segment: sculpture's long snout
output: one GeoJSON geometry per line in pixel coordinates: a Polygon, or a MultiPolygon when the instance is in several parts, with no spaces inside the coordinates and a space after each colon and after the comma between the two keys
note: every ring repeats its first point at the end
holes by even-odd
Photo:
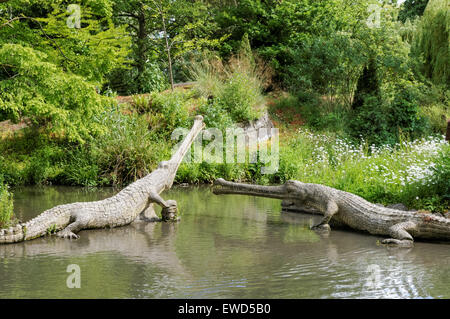
{"type": "Polygon", "coordinates": [[[269,186],[253,185],[240,183],[230,182],[220,178],[215,180],[213,184],[213,193],[218,195],[225,194],[234,194],[249,195],[282,199],[286,196],[286,194],[284,185],[278,186],[269,186]]]}

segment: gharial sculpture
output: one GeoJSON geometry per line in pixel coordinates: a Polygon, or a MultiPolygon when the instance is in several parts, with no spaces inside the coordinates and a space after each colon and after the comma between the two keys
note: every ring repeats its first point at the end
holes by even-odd
{"type": "Polygon", "coordinates": [[[356,195],[319,184],[304,183],[293,180],[279,186],[261,186],[230,182],[223,179],[217,179],[214,183],[213,194],[241,194],[282,199],[284,208],[296,207],[309,212],[313,209],[324,216],[320,222],[311,229],[322,231],[330,231],[330,225],[345,226],[355,230],[367,232],[375,235],[390,236],[382,241],[383,244],[391,244],[408,247],[413,246],[414,238],[450,241],[450,219],[430,214],[392,209],[373,204],[356,195]]]}
{"type": "Polygon", "coordinates": [[[76,234],[84,229],[115,227],[129,224],[139,217],[141,220],[156,221],[157,217],[150,204],[156,203],[162,207],[162,221],[177,220],[177,201],[162,199],[159,194],[163,191],[171,188],[178,168],[194,140],[204,127],[203,116],[196,116],[192,128],[170,160],[159,163],[158,168],[146,176],[134,182],[112,197],[100,201],[90,202],[82,202],[60,205],[45,211],[30,221],[5,229],[0,230],[0,243],[13,243],[33,239],[54,232],[58,237],[75,239],[80,237],[76,234]]]}

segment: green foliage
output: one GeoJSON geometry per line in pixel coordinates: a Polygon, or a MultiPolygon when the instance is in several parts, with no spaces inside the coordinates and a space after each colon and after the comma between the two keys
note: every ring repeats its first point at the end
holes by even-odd
{"type": "Polygon", "coordinates": [[[396,142],[395,137],[391,134],[391,130],[387,114],[387,106],[383,104],[380,98],[368,95],[366,95],[361,106],[359,106],[357,111],[355,111],[350,124],[351,133],[356,139],[361,138],[368,139],[370,144],[374,144],[379,145],[387,143],[388,144],[392,144],[396,142]]]}
{"type": "Polygon", "coordinates": [[[419,87],[411,83],[405,82],[401,82],[397,84],[395,91],[395,95],[388,111],[390,121],[389,122],[389,126],[393,129],[407,134],[412,137],[419,137],[425,134],[428,123],[427,123],[426,119],[420,116],[419,107],[419,95],[420,97],[419,87]]]}
{"type": "Polygon", "coordinates": [[[353,111],[353,116],[350,122],[351,133],[357,140],[360,136],[368,140],[368,142],[378,145],[387,144],[394,144],[400,141],[402,134],[415,138],[425,135],[429,130],[429,123],[421,114],[419,107],[419,88],[414,83],[404,82],[400,82],[395,85],[394,96],[391,100],[371,95],[364,95],[364,99],[361,106],[353,111]]]}
{"type": "Polygon", "coordinates": [[[62,171],[59,177],[59,183],[64,184],[77,186],[77,185],[93,187],[113,184],[113,181],[109,178],[108,174],[100,170],[98,158],[94,157],[96,155],[88,145],[84,145],[73,149],[67,150],[66,156],[62,171]]]}
{"type": "Polygon", "coordinates": [[[148,96],[144,95],[135,95],[133,96],[132,97],[132,108],[138,112],[138,114],[143,114],[150,111],[151,103],[150,99],[148,96]]]}
{"type": "Polygon", "coordinates": [[[423,16],[419,24],[413,47],[413,53],[422,59],[421,64],[421,71],[427,78],[432,80],[436,84],[441,84],[448,85],[450,81],[449,63],[450,59],[449,40],[449,34],[450,16],[448,6],[448,1],[444,0],[430,0],[426,8],[423,16]]]}
{"type": "MultiPolygon", "coordinates": [[[[159,92],[168,88],[168,81],[167,77],[164,73],[162,68],[158,63],[158,61],[146,61],[141,64],[140,70],[131,66],[114,70],[108,77],[108,87],[122,94],[131,94],[153,92],[159,92]]],[[[135,58],[131,53],[129,59],[131,63],[135,58]]]]}
{"type": "Polygon", "coordinates": [[[52,63],[44,61],[48,55],[23,46],[14,44],[5,44],[0,49],[0,60],[11,68],[12,76],[0,82],[0,112],[6,113],[8,117],[14,120],[29,118],[33,124],[46,126],[49,130],[73,141],[84,141],[91,132],[100,132],[100,128],[87,120],[100,110],[105,105],[111,102],[96,93],[94,85],[87,82],[78,75],[68,74],[52,63]]]}
{"type": "Polygon", "coordinates": [[[39,184],[43,184],[50,183],[57,180],[62,170],[62,165],[65,155],[64,149],[59,143],[31,128],[27,128],[22,132],[18,133],[13,137],[1,140],[0,147],[0,152],[4,155],[0,157],[0,176],[3,175],[5,181],[10,185],[39,184]]]}
{"type": "Polygon", "coordinates": [[[175,91],[171,93],[155,93],[150,96],[150,100],[151,106],[150,111],[148,114],[148,120],[152,134],[156,134],[162,138],[169,138],[173,131],[177,128],[182,127],[187,128],[189,125],[189,112],[187,100],[189,99],[189,95],[181,91],[175,91]]]}
{"type": "Polygon", "coordinates": [[[9,192],[8,187],[6,184],[4,184],[2,179],[0,177],[0,229],[5,228],[9,226],[13,217],[14,212],[13,211],[13,197],[12,193],[9,192]]]}
{"type": "Polygon", "coordinates": [[[13,0],[0,5],[0,60],[0,116],[15,121],[29,119],[33,125],[45,127],[51,132],[70,141],[85,142],[93,134],[101,132],[101,128],[89,120],[110,103],[110,99],[98,95],[97,91],[105,80],[105,76],[115,68],[120,67],[124,61],[129,39],[124,32],[124,27],[115,27],[110,24],[108,5],[109,1],[95,3],[93,8],[97,10],[95,14],[91,11],[90,2],[82,3],[81,28],[71,28],[65,23],[68,16],[64,1],[58,1],[52,5],[33,0],[29,4],[19,0],[13,0]],[[32,10],[33,6],[42,9],[32,10]]]}
{"type": "Polygon", "coordinates": [[[450,147],[448,146],[442,149],[439,154],[438,158],[434,167],[433,166],[434,176],[434,193],[431,189],[429,193],[433,193],[438,196],[442,196],[449,206],[450,200],[450,147]]]}
{"type": "Polygon", "coordinates": [[[212,100],[208,100],[207,102],[201,103],[199,107],[197,112],[203,116],[204,116],[204,121],[207,127],[214,128],[218,128],[225,132],[226,127],[230,127],[234,123],[232,118],[230,114],[222,107],[222,105],[212,100]]]}
{"type": "Polygon", "coordinates": [[[177,66],[182,58],[187,54],[209,48],[216,48],[223,39],[215,36],[214,32],[216,28],[212,17],[209,13],[210,8],[207,2],[200,1],[166,0],[149,0],[137,1],[137,0],[114,1],[114,21],[121,25],[126,25],[129,33],[132,38],[132,51],[129,55],[130,68],[117,72],[111,78],[111,87],[121,93],[132,94],[159,91],[166,88],[170,77],[169,57],[176,77],[184,72],[177,72],[177,66]]]}
{"type": "Polygon", "coordinates": [[[260,115],[264,102],[262,94],[263,89],[268,86],[270,79],[270,68],[254,57],[248,43],[248,39],[244,37],[241,48],[238,54],[229,59],[227,63],[223,63],[222,59],[216,57],[210,58],[206,58],[202,61],[198,63],[193,63],[191,70],[192,75],[196,82],[195,90],[202,96],[208,99],[208,103],[201,105],[201,111],[206,112],[205,122],[209,125],[223,123],[214,127],[223,127],[230,122],[230,119],[235,122],[246,122],[257,119],[260,115]]]}
{"type": "Polygon", "coordinates": [[[374,58],[371,58],[368,63],[364,68],[362,73],[358,79],[357,86],[354,96],[352,107],[354,110],[360,107],[364,104],[367,97],[372,97],[380,99],[380,83],[378,79],[376,62],[374,58]]]}
{"type": "Polygon", "coordinates": [[[262,103],[261,94],[257,86],[257,83],[252,83],[253,79],[244,73],[236,73],[232,74],[228,81],[224,86],[221,92],[218,94],[216,103],[229,113],[233,120],[239,122],[244,122],[257,119],[258,113],[254,111],[254,107],[258,107],[257,103],[262,103]]]}
{"type": "Polygon", "coordinates": [[[297,45],[291,50],[291,54],[293,61],[291,65],[287,67],[288,72],[286,73],[284,81],[291,91],[305,100],[305,97],[327,96],[330,103],[344,103],[349,104],[349,98],[353,92],[353,87],[360,70],[360,66],[364,61],[364,57],[359,53],[361,44],[356,41],[346,34],[334,33],[326,36],[321,36],[309,38],[297,45]]]}
{"type": "Polygon", "coordinates": [[[411,20],[419,16],[419,17],[422,16],[425,9],[429,1],[430,0],[406,0],[402,5],[398,17],[398,19],[404,23],[405,23],[407,19],[411,19],[411,20]]]}
{"type": "Polygon", "coordinates": [[[154,132],[149,131],[148,124],[143,117],[135,115],[124,115],[118,110],[113,109],[105,112],[96,119],[108,128],[107,132],[96,139],[91,146],[90,154],[95,160],[95,166],[91,166],[91,171],[87,171],[89,177],[96,173],[96,166],[100,172],[101,176],[113,184],[124,184],[145,176],[153,169],[159,161],[170,157],[170,151],[169,144],[165,143],[164,139],[156,139],[152,136],[154,132]]]}

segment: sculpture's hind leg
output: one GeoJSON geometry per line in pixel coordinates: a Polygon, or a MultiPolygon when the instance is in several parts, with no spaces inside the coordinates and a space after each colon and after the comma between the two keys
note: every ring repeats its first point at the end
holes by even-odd
{"type": "Polygon", "coordinates": [[[389,231],[392,238],[389,238],[382,241],[382,244],[392,244],[404,247],[412,247],[414,241],[412,236],[408,232],[408,230],[413,230],[416,226],[417,225],[413,222],[409,221],[410,222],[404,222],[397,224],[394,225],[390,227],[389,231]]]}
{"type": "Polygon", "coordinates": [[[89,220],[88,214],[86,214],[78,213],[71,218],[71,223],[62,230],[57,233],[56,235],[61,238],[75,239],[79,239],[79,235],[75,234],[77,233],[83,229],[87,228],[87,227],[89,220]]]}

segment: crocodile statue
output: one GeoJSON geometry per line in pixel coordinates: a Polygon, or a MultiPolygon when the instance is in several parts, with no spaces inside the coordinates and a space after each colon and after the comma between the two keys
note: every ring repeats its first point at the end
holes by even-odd
{"type": "Polygon", "coordinates": [[[290,205],[298,207],[304,206],[304,212],[317,212],[324,216],[319,223],[311,227],[314,230],[330,232],[330,221],[332,226],[342,226],[376,235],[388,236],[389,238],[382,240],[382,244],[389,244],[407,247],[413,246],[414,238],[448,241],[450,240],[450,219],[430,214],[392,209],[373,204],[354,194],[332,188],[324,185],[308,183],[292,180],[278,186],[261,186],[230,182],[223,179],[217,179],[214,183],[213,194],[239,194],[282,199],[285,207],[290,205]]]}
{"type": "Polygon", "coordinates": [[[156,221],[157,217],[152,208],[152,204],[156,203],[162,207],[161,217],[163,221],[177,220],[177,203],[173,200],[164,201],[159,194],[163,191],[171,188],[178,168],[194,140],[204,127],[203,116],[196,116],[192,128],[170,160],[158,163],[158,168],[146,176],[134,182],[112,197],[100,201],[88,202],[82,202],[60,205],[45,211],[30,221],[5,229],[0,230],[0,243],[14,243],[32,239],[51,233],[56,233],[57,237],[73,239],[79,238],[78,232],[84,229],[105,228],[111,228],[129,224],[138,219],[150,221],[156,221]],[[153,212],[152,218],[148,218],[149,212],[153,212]]]}

